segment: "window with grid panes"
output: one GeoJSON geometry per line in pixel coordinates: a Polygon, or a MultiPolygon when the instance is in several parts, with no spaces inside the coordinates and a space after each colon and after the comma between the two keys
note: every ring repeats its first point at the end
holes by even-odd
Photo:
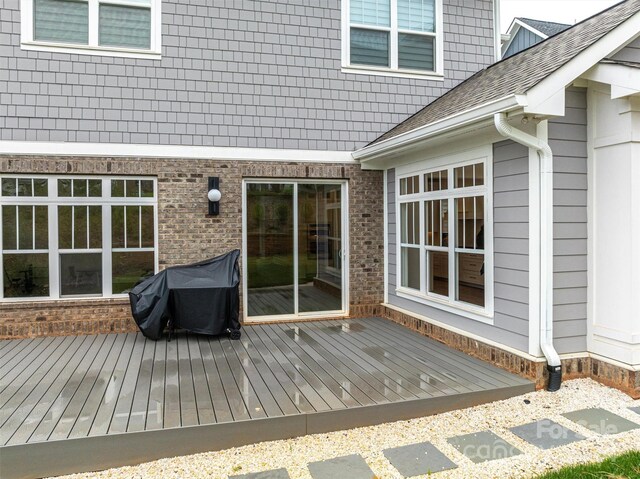
{"type": "Polygon", "coordinates": [[[2,176],[1,181],[2,246],[1,250],[2,284],[0,298],[15,298],[108,297],[125,293],[142,278],[156,272],[156,181],[152,178],[107,178],[2,176]]]}
{"type": "Polygon", "coordinates": [[[489,258],[485,247],[485,235],[487,211],[486,161],[450,166],[399,177],[398,184],[399,217],[398,224],[400,237],[399,252],[399,289],[406,293],[454,305],[466,305],[473,309],[485,310],[489,291],[485,274],[489,258]]]}
{"type": "Polygon", "coordinates": [[[360,67],[402,72],[432,73],[438,70],[437,60],[439,36],[438,26],[441,4],[440,0],[349,0],[343,3],[348,12],[348,23],[344,37],[347,41],[348,60],[346,64],[351,67],[360,67]]]}

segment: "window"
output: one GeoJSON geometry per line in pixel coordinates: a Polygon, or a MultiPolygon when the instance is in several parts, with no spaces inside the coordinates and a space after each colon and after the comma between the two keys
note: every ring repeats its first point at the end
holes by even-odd
{"type": "Polygon", "coordinates": [[[22,38],[22,47],[26,49],[66,51],[75,53],[104,54],[119,56],[159,56],[161,21],[160,10],[161,0],[21,0],[22,38]]]}
{"type": "Polygon", "coordinates": [[[424,299],[428,302],[452,306],[483,315],[492,314],[491,256],[485,248],[485,239],[490,230],[487,219],[489,214],[489,189],[485,181],[487,177],[487,161],[474,161],[399,176],[397,184],[399,210],[398,233],[400,239],[398,247],[398,293],[424,299]]]}
{"type": "Polygon", "coordinates": [[[442,75],[442,0],[349,0],[344,2],[343,23],[343,66],[348,70],[363,70],[369,73],[376,72],[415,75],[442,75]]]}
{"type": "Polygon", "coordinates": [[[156,181],[151,178],[99,178],[2,176],[1,183],[2,248],[1,253],[0,298],[34,298],[109,297],[125,293],[143,277],[153,274],[157,270],[156,225],[156,181]]]}

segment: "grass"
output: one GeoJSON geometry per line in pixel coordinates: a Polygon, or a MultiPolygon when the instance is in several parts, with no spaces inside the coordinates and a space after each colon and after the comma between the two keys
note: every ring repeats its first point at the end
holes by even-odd
{"type": "Polygon", "coordinates": [[[557,471],[540,476],[537,479],[621,479],[640,479],[640,451],[633,451],[617,456],[611,457],[599,463],[594,463],[582,465],[565,467],[557,471]]]}
{"type": "MultiPolygon", "coordinates": [[[[261,257],[249,256],[247,259],[247,267],[249,283],[249,288],[256,288],[293,285],[293,254],[288,255],[274,255],[266,257],[261,257]]],[[[301,254],[298,259],[299,273],[299,281],[302,283],[312,281],[316,275],[317,265],[317,258],[301,254]]]]}

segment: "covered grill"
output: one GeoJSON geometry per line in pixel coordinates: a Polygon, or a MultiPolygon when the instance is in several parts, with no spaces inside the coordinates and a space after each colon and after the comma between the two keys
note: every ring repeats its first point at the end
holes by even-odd
{"type": "Polygon", "coordinates": [[[240,339],[239,308],[239,282],[240,276],[238,262],[240,251],[234,250],[226,254],[194,264],[170,267],[136,285],[129,294],[132,314],[140,330],[146,338],[155,340],[159,339],[168,325],[169,330],[182,329],[196,333],[216,335],[226,332],[231,334],[232,339],[240,339]]]}

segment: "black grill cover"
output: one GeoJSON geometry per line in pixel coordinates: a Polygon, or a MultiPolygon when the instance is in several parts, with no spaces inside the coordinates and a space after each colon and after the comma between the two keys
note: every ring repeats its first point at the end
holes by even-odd
{"type": "Polygon", "coordinates": [[[136,285],[129,294],[132,314],[140,330],[145,337],[155,340],[160,338],[170,319],[172,329],[183,329],[197,333],[216,335],[226,331],[236,332],[240,330],[239,315],[239,282],[240,276],[238,262],[240,251],[236,249],[226,254],[194,264],[170,267],[136,285]]]}

